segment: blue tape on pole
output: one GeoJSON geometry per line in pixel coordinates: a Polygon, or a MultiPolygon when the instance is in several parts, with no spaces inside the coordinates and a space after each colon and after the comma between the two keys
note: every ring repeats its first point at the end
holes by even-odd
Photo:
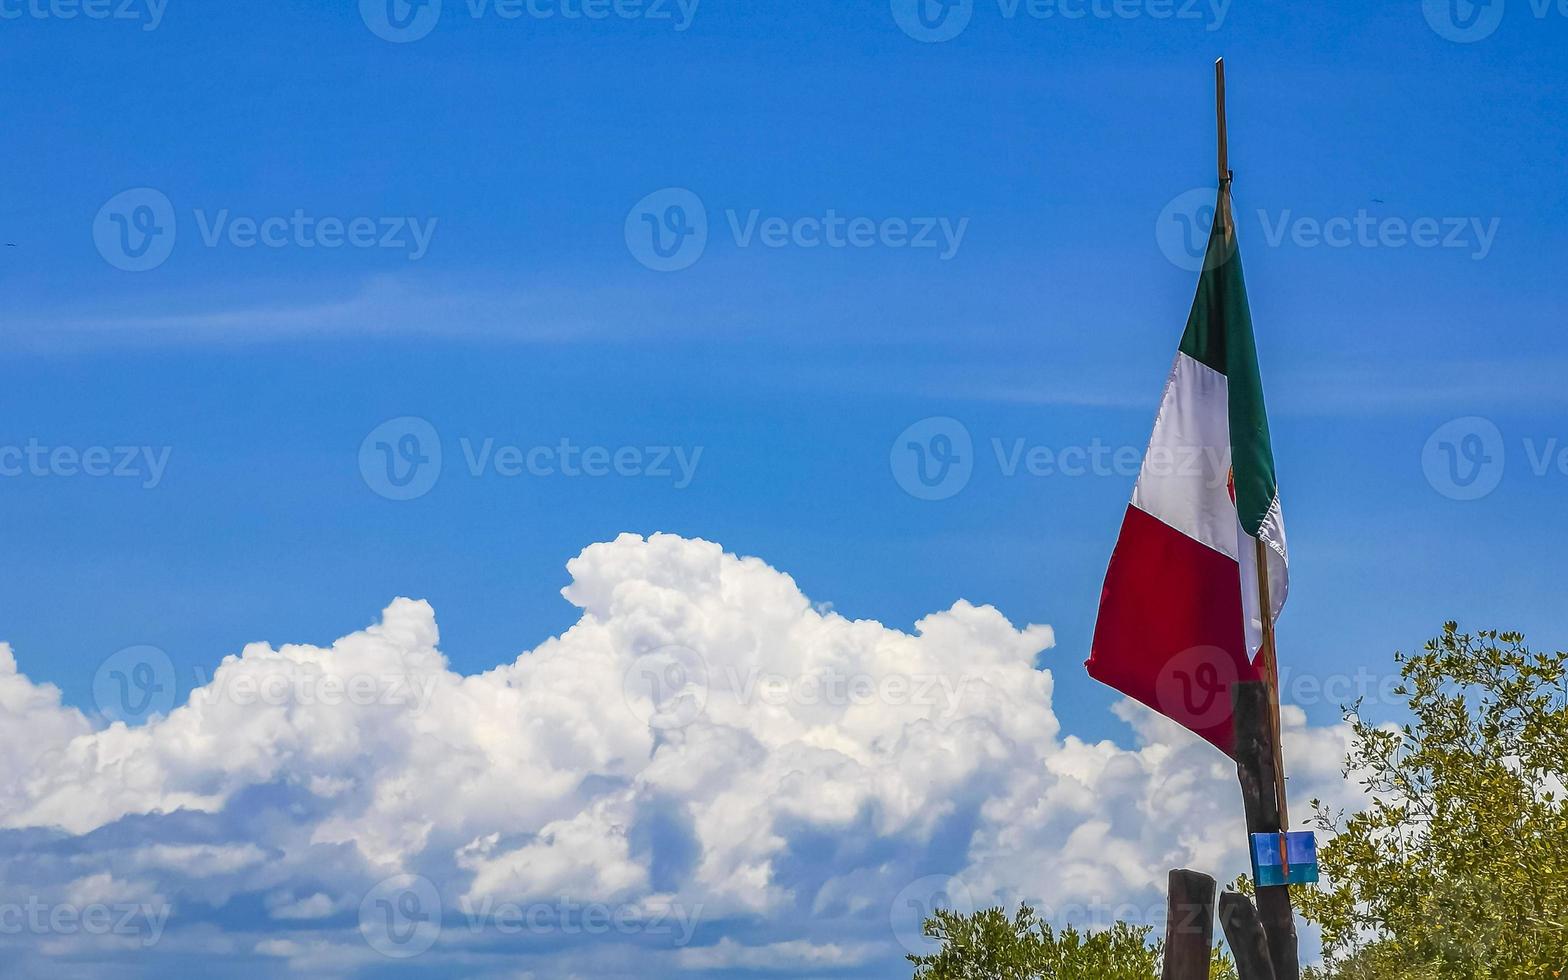
{"type": "Polygon", "coordinates": [[[1251,854],[1254,882],[1261,887],[1317,883],[1319,879],[1316,839],[1312,832],[1291,832],[1285,835],[1286,849],[1289,859],[1288,877],[1281,855],[1280,843],[1281,835],[1276,833],[1251,834],[1251,854]]]}

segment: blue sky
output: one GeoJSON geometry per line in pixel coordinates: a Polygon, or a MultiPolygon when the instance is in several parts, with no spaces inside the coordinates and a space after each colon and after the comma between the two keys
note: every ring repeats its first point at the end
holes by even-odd
{"type": "MultiPolygon", "coordinates": [[[[997,449],[1142,449],[1195,282],[1173,243],[1186,191],[1214,186],[1212,59],[1227,57],[1236,202],[1292,550],[1292,596],[1279,632],[1286,667],[1328,675],[1380,670],[1451,618],[1561,643],[1568,484],[1564,321],[1568,232],[1568,14],[1528,1],[1193,5],[1056,3],[1045,7],[975,0],[960,34],[937,42],[900,29],[900,3],[672,4],[593,20],[447,0],[425,36],[390,42],[373,3],[286,0],[266,7],[129,3],[126,17],[71,17],[39,0],[6,4],[8,192],[0,216],[0,304],[4,327],[0,446],[130,449],[128,477],[78,475],[68,463],[0,478],[0,630],[26,674],[92,715],[95,673],[115,650],[146,643],[168,652],[182,694],[250,641],[323,645],[375,621],[394,596],[428,599],[454,670],[471,674],[511,660],[579,619],[560,593],[571,557],[624,531],[701,537],[790,573],[810,599],[899,630],[963,598],[1054,629],[1055,710],[1066,732],[1130,745],[1133,733],[1083,671],[1101,578],[1134,474],[1009,475],[997,449]],[[900,433],[931,418],[955,418],[972,440],[972,477],[946,500],[907,493],[891,455],[900,433]],[[407,416],[429,422],[444,454],[438,481],[409,501],[378,493],[373,429],[407,416]],[[706,245],[684,268],[659,272],[638,220],[695,198],[705,211],[706,245]],[[864,246],[769,245],[763,223],[830,217],[868,229],[864,246]],[[487,440],[554,463],[554,472],[472,476],[466,458],[487,440]],[[1485,496],[1444,478],[1447,446],[1483,447],[1485,496]],[[592,447],[647,475],[567,476],[559,460],[592,447]],[[164,230],[144,272],[116,235],[145,235],[147,217],[164,230]],[[278,245],[248,244],[245,219],[271,219],[278,245]],[[360,218],[377,245],[330,244],[360,218]]],[[[1303,704],[1314,725],[1334,722],[1335,704],[1303,704]]]]}

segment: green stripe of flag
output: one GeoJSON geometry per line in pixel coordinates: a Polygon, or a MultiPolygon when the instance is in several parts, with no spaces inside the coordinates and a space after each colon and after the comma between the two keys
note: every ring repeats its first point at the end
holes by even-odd
{"type": "Polygon", "coordinates": [[[1248,306],[1239,251],[1232,237],[1227,240],[1217,216],[1211,231],[1206,257],[1180,351],[1227,376],[1229,395],[1229,421],[1237,510],[1242,526],[1255,538],[1276,494],[1275,470],[1251,318],[1248,306]]]}

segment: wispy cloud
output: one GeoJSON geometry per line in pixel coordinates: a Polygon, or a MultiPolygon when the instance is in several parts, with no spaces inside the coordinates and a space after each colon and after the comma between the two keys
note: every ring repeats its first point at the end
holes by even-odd
{"type": "MultiPolygon", "coordinates": [[[[216,297],[205,291],[162,296],[158,312],[148,312],[145,299],[123,309],[15,311],[12,318],[17,338],[33,346],[215,344],[325,337],[396,335],[469,337],[484,336],[517,341],[554,341],[580,338],[595,333],[594,321],[573,308],[575,293],[561,288],[481,285],[438,279],[377,276],[311,298],[284,302],[263,296],[254,284],[247,287],[242,298],[216,297]]],[[[278,292],[297,296],[302,290],[279,284],[278,292]]]]}

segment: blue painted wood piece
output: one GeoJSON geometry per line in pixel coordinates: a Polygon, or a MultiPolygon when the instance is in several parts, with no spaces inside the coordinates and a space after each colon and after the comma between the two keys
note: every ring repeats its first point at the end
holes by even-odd
{"type": "Polygon", "coordinates": [[[1276,833],[1251,834],[1251,854],[1254,882],[1259,886],[1272,886],[1316,883],[1319,879],[1316,839],[1312,832],[1291,832],[1286,835],[1286,852],[1289,858],[1288,878],[1280,852],[1280,835],[1276,833]]]}

